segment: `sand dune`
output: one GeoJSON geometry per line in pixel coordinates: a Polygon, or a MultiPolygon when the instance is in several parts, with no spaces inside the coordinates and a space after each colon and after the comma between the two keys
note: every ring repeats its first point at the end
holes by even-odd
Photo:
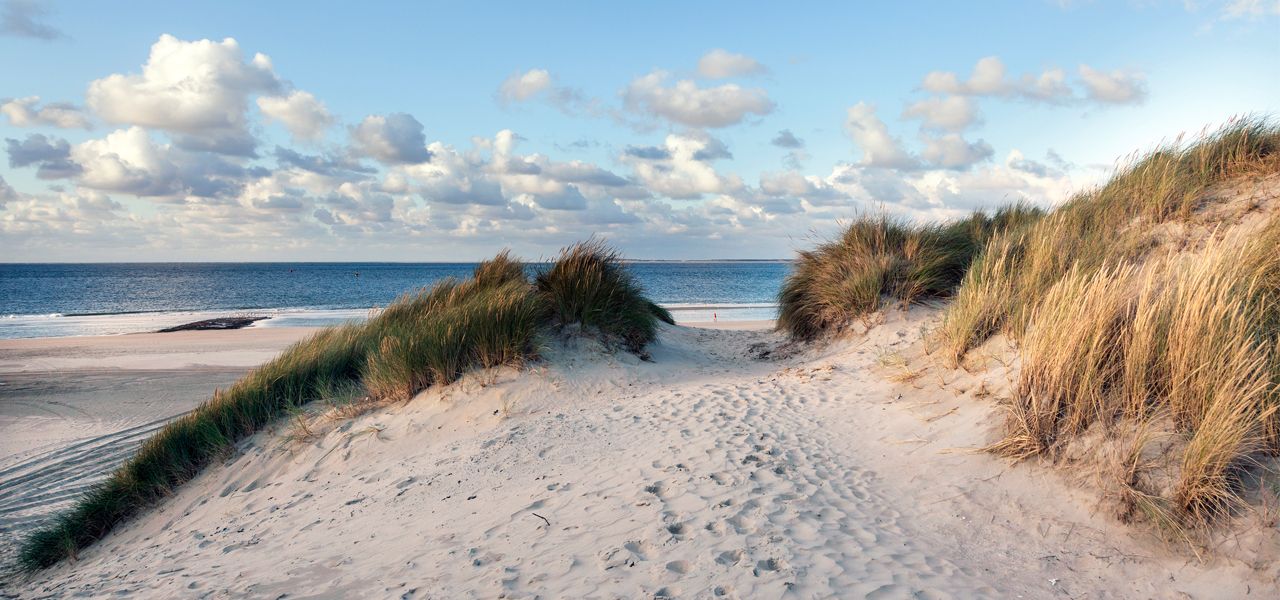
{"type": "Polygon", "coordinates": [[[1222,560],[1201,564],[1096,511],[1092,498],[1033,465],[1012,466],[970,449],[990,441],[994,404],[973,398],[973,385],[963,374],[905,384],[886,367],[885,355],[916,352],[921,328],[937,317],[924,309],[896,315],[865,337],[793,354],[769,331],[665,328],[649,362],[602,352],[587,341],[548,349],[546,362],[524,372],[474,374],[454,385],[346,422],[316,423],[316,438],[287,443],[287,425],[249,439],[235,457],[201,475],[159,507],[85,551],[77,563],[61,565],[18,584],[22,595],[190,597],[682,597],[695,598],[850,597],[1243,597],[1274,592],[1275,565],[1255,569],[1222,560]]]}

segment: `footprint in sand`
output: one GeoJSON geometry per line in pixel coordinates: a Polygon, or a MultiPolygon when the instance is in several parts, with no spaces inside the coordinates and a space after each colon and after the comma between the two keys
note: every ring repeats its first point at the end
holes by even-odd
{"type": "Polygon", "coordinates": [[[740,550],[728,550],[720,553],[716,558],[716,563],[723,565],[730,566],[738,564],[742,559],[744,555],[744,551],[740,550]]]}

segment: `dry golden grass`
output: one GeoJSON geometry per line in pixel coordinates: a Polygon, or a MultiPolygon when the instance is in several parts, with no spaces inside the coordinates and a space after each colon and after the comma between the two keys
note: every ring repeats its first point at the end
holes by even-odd
{"type": "MultiPolygon", "coordinates": [[[[1169,457],[1177,466],[1177,481],[1170,495],[1159,503],[1176,507],[1189,523],[1205,523],[1230,512],[1237,500],[1239,474],[1258,452],[1279,450],[1270,434],[1278,428],[1276,408],[1280,400],[1280,356],[1277,352],[1280,257],[1280,222],[1279,218],[1260,234],[1247,240],[1209,242],[1199,251],[1152,258],[1140,266],[1131,263],[1104,267],[1091,273],[1075,267],[1049,289],[1031,314],[1021,345],[1022,365],[1007,422],[1007,434],[992,450],[1016,458],[1048,454],[1095,426],[1110,428],[1124,418],[1143,423],[1157,415],[1170,415],[1176,433],[1187,441],[1180,457],[1169,457]]],[[[1132,497],[1137,506],[1154,507],[1147,491],[1132,497]]]]}
{"type": "Polygon", "coordinates": [[[997,233],[973,262],[947,312],[941,332],[950,363],[957,364],[968,351],[1001,330],[1019,340],[1029,324],[1036,303],[1058,281],[1074,270],[1092,272],[1105,266],[1140,260],[1155,244],[1148,234],[1155,224],[1190,216],[1209,186],[1227,179],[1280,171],[1280,128],[1261,118],[1242,118],[1185,143],[1180,140],[1140,157],[1132,157],[1104,186],[1079,194],[1028,228],[997,233]]]}

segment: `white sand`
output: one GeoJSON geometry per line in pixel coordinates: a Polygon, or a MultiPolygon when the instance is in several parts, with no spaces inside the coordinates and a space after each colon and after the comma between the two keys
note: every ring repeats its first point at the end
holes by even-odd
{"type": "Polygon", "coordinates": [[[628,355],[604,355],[585,341],[576,349],[550,349],[547,362],[529,371],[470,376],[454,386],[343,423],[310,443],[287,445],[275,431],[244,442],[241,454],[184,486],[173,498],[84,552],[80,561],[55,568],[19,585],[22,595],[169,597],[573,598],[582,597],[795,598],[858,597],[920,598],[1275,597],[1275,562],[1252,568],[1220,559],[1203,564],[1095,511],[1095,498],[1036,465],[1012,466],[971,449],[992,440],[993,402],[974,398],[971,377],[938,371],[907,384],[892,383],[884,356],[915,356],[925,310],[875,328],[867,337],[780,359],[779,338],[768,332],[665,328],[649,364],[628,355]],[[773,349],[770,361],[753,358],[773,349]]]}
{"type": "Polygon", "coordinates": [[[289,343],[312,332],[306,329],[248,329],[240,331],[207,331],[41,339],[0,340],[0,565],[13,554],[13,539],[23,534],[53,511],[63,508],[135,451],[139,443],[172,418],[190,410],[209,397],[216,387],[225,387],[243,375],[247,369],[270,358],[289,343]]]}
{"type": "Polygon", "coordinates": [[[775,321],[771,320],[754,320],[736,321],[721,320],[717,321],[678,322],[680,326],[709,329],[728,330],[765,331],[772,330],[775,325],[775,321]]]}
{"type": "Polygon", "coordinates": [[[0,469],[40,451],[60,449],[72,443],[89,441],[168,418],[189,410],[208,397],[215,387],[228,385],[250,368],[269,359],[287,345],[315,331],[306,328],[227,331],[196,331],[156,334],[0,340],[0,469]]]}

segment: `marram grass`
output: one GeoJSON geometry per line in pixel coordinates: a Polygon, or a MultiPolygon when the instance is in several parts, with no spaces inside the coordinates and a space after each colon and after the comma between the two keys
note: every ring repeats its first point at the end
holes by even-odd
{"type": "Polygon", "coordinates": [[[802,251],[780,290],[777,328],[797,339],[810,340],[837,333],[859,318],[880,309],[887,300],[904,304],[949,296],[964,277],[969,265],[991,236],[1001,232],[1021,230],[1041,217],[1041,211],[1023,204],[1000,209],[993,215],[977,213],[967,218],[936,225],[913,224],[882,215],[860,217],[850,223],[838,238],[820,245],[814,250],[802,251]]]}
{"type": "Polygon", "coordinates": [[[1169,248],[1156,233],[1163,224],[1193,221],[1210,186],[1248,176],[1280,174],[1280,128],[1264,118],[1241,118],[1189,141],[1179,141],[1128,161],[1103,186],[1078,194],[1045,216],[1014,211],[1003,225],[999,216],[937,225],[911,225],[883,217],[858,219],[838,239],[801,254],[782,291],[779,327],[798,339],[812,339],[840,331],[849,322],[890,302],[951,295],[939,332],[944,360],[957,367],[970,350],[1001,332],[1019,345],[1021,361],[1003,437],[990,449],[1010,457],[1057,456],[1059,450],[1098,427],[1111,438],[1137,426],[1139,455],[1145,440],[1158,434],[1172,440],[1162,472],[1172,472],[1172,482],[1163,489],[1138,489],[1146,462],[1132,457],[1121,482],[1130,504],[1166,530],[1186,531],[1230,513],[1239,502],[1241,474],[1261,453],[1280,453],[1280,215],[1251,237],[1225,240],[1221,226],[1204,244],[1169,248]]]}
{"type": "Polygon", "coordinates": [[[168,496],[210,464],[230,455],[235,444],[307,403],[329,397],[339,390],[361,389],[375,400],[407,399],[429,386],[448,384],[470,370],[519,364],[536,357],[536,337],[542,332],[578,326],[643,355],[645,347],[655,339],[659,321],[672,322],[669,313],[646,298],[615,252],[595,240],[566,248],[557,260],[530,281],[523,264],[505,252],[477,266],[471,279],[446,281],[401,297],[365,323],[330,327],[294,345],[184,416],[170,423],[144,442],[136,454],[72,506],[22,541],[19,560],[27,569],[39,569],[76,556],[80,550],[103,538],[118,524],[168,496]]]}
{"type": "Polygon", "coordinates": [[[1145,236],[1154,225],[1190,216],[1209,185],[1246,175],[1280,171],[1280,127],[1262,118],[1243,118],[1186,143],[1173,143],[1123,165],[1106,184],[1075,196],[1041,220],[1025,229],[1008,229],[993,236],[973,262],[946,313],[941,331],[947,356],[957,364],[967,352],[995,333],[1004,332],[1018,339],[1026,329],[1037,301],[1068,272],[1093,272],[1107,265],[1137,261],[1156,243],[1145,236]]]}

